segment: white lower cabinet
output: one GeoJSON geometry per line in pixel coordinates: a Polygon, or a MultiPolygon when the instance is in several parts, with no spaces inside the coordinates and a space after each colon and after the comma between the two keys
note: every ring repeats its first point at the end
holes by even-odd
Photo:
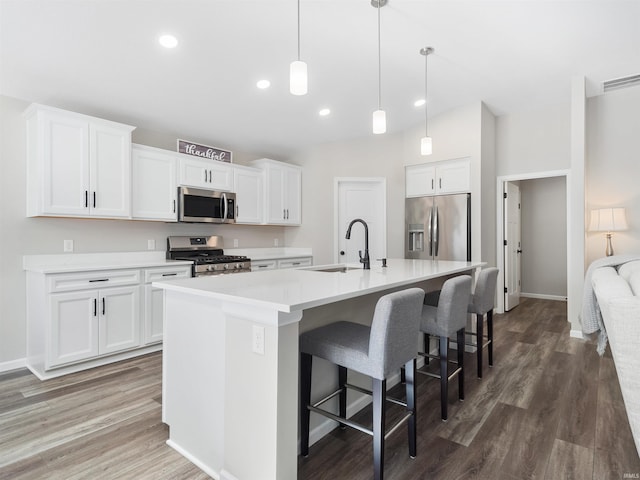
{"type": "Polygon", "coordinates": [[[155,281],[182,278],[187,278],[191,276],[191,266],[177,266],[173,267],[149,268],[144,270],[144,309],[143,344],[147,345],[162,342],[163,338],[164,323],[163,300],[163,290],[152,286],[151,283],[155,281]]]}
{"type": "Polygon", "coordinates": [[[48,357],[47,368],[134,348],[140,346],[140,286],[127,286],[84,291],[54,294],[50,295],[51,309],[51,318],[50,331],[51,343],[48,357]]]}
{"type": "Polygon", "coordinates": [[[162,290],[154,288],[150,283],[157,280],[190,277],[191,265],[177,265],[135,269],[124,269],[45,274],[27,271],[27,366],[42,380],[150,352],[158,349],[163,337],[163,301],[162,290]]]}

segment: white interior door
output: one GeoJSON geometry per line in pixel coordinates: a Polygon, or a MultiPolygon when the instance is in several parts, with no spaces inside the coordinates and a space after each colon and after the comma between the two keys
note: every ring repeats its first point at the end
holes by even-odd
{"type": "Polygon", "coordinates": [[[359,251],[364,252],[365,241],[364,228],[360,223],[353,224],[350,241],[345,238],[349,223],[354,219],[359,218],[367,223],[369,235],[369,254],[372,266],[378,258],[386,258],[386,179],[372,178],[336,178],[335,214],[336,222],[335,231],[337,235],[334,246],[334,256],[336,263],[359,263],[359,251]]]}
{"type": "Polygon", "coordinates": [[[504,251],[505,279],[504,299],[505,311],[512,309],[519,304],[521,289],[521,198],[519,186],[516,182],[505,182],[504,215],[504,236],[505,240],[504,251]]]}

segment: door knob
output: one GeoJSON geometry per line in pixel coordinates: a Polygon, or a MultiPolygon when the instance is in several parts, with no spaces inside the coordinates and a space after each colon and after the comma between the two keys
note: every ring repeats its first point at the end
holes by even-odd
{"type": "Polygon", "coordinates": [[[340,255],[345,255],[345,251],[343,250],[341,250],[340,253],[340,255]]]}
{"type": "Polygon", "coordinates": [[[517,254],[522,253],[522,250],[521,249],[517,249],[516,253],[519,253],[517,254]]]}

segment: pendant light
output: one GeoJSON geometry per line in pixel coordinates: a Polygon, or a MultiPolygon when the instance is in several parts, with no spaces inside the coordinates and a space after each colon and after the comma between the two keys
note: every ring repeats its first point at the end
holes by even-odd
{"type": "Polygon", "coordinates": [[[428,55],[434,52],[433,47],[425,47],[420,50],[420,54],[425,55],[425,102],[424,106],[425,112],[425,136],[421,140],[421,155],[426,156],[432,154],[432,140],[429,136],[427,127],[428,123],[427,104],[428,106],[427,95],[427,61],[428,55]]]}
{"type": "Polygon", "coordinates": [[[290,64],[290,93],[298,96],[307,94],[308,89],[307,64],[300,60],[300,0],[297,0],[297,60],[290,64]]]}
{"type": "Polygon", "coordinates": [[[386,132],[386,113],[381,107],[381,64],[380,31],[380,8],[386,4],[388,0],[370,0],[373,7],[377,8],[378,24],[378,109],[373,112],[372,122],[373,132],[375,134],[382,134],[386,132]]]}

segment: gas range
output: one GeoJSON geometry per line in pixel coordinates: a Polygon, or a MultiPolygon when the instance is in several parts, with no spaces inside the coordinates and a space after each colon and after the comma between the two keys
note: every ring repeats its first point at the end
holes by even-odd
{"type": "Polygon", "coordinates": [[[223,244],[223,240],[221,236],[171,236],[167,238],[167,258],[173,260],[185,260],[193,262],[192,273],[194,277],[246,272],[251,271],[251,260],[245,256],[225,255],[222,248],[223,244]]]}

